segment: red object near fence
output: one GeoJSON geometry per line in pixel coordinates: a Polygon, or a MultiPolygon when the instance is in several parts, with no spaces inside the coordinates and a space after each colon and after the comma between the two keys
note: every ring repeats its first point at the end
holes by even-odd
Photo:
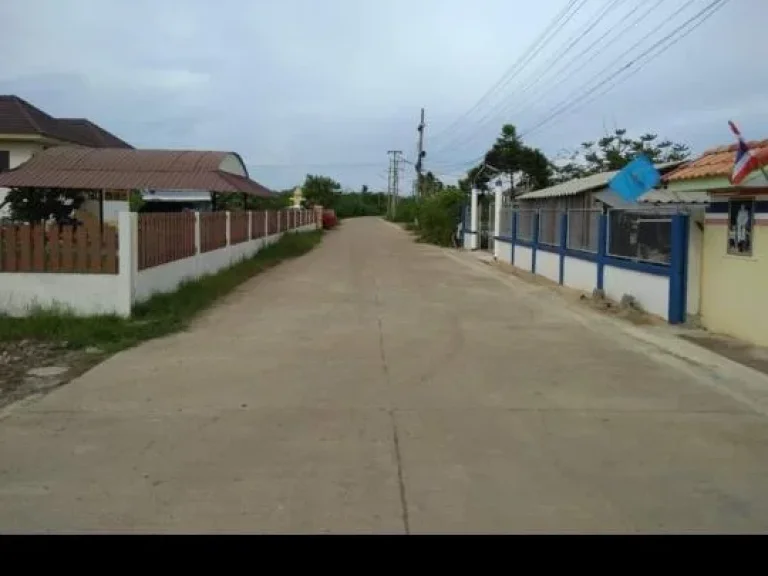
{"type": "Polygon", "coordinates": [[[225,212],[208,212],[204,213],[200,213],[200,240],[201,244],[200,251],[202,253],[226,247],[227,241],[227,220],[225,212]]]}
{"type": "Polygon", "coordinates": [[[248,212],[230,212],[230,244],[236,244],[248,241],[249,231],[249,227],[248,212]]]}
{"type": "Polygon", "coordinates": [[[138,269],[142,270],[158,266],[195,255],[195,214],[188,212],[183,213],[147,213],[138,215],[138,246],[139,250],[138,269]]]}
{"type": "Polygon", "coordinates": [[[323,218],[322,223],[324,229],[331,229],[336,227],[338,223],[338,220],[334,210],[327,209],[323,211],[323,218]]]}
{"type": "Polygon", "coordinates": [[[105,224],[103,233],[98,225],[82,224],[76,225],[61,225],[42,222],[31,224],[12,224],[0,226],[0,272],[44,272],[67,273],[97,273],[116,274],[118,270],[118,246],[117,229],[105,224]]]}

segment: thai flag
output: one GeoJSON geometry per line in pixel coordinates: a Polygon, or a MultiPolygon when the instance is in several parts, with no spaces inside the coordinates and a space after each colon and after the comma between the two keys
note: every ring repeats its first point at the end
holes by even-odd
{"type": "Polygon", "coordinates": [[[736,125],[731,120],[728,123],[731,130],[738,139],[738,146],[732,172],[730,177],[730,181],[733,185],[737,185],[745,179],[751,172],[760,167],[759,162],[757,158],[748,147],[736,125]]]}

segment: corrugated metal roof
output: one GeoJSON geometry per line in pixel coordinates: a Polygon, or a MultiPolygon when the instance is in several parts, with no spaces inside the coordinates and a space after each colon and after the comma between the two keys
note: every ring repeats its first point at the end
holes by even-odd
{"type": "Polygon", "coordinates": [[[153,189],[176,190],[206,190],[218,192],[240,192],[261,196],[268,196],[272,193],[265,187],[247,177],[231,173],[220,168],[225,159],[235,156],[248,174],[239,156],[230,152],[204,151],[144,150],[110,148],[96,149],[64,146],[51,148],[36,155],[15,169],[0,174],[0,187],[41,187],[79,189],[153,189]]]}
{"type": "Polygon", "coordinates": [[[600,188],[605,187],[617,171],[612,171],[592,175],[584,178],[576,179],[561,183],[551,187],[522,194],[515,199],[519,200],[529,200],[576,195],[588,191],[600,188]]]}
{"type": "Polygon", "coordinates": [[[667,189],[654,189],[641,196],[638,200],[639,203],[684,204],[708,204],[710,200],[707,191],[674,191],[667,189]]]}
{"type": "MultiPolygon", "coordinates": [[[[551,187],[526,193],[521,195],[516,198],[518,200],[532,200],[545,198],[570,196],[601,188],[606,187],[613,176],[620,171],[609,171],[588,176],[583,178],[571,180],[551,187]]],[[[662,171],[670,169],[681,164],[681,162],[668,162],[654,165],[658,171],[662,171]]]]}

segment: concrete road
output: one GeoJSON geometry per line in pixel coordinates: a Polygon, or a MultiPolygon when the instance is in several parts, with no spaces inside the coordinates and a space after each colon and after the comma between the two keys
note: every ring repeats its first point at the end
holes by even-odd
{"type": "Polygon", "coordinates": [[[760,408],[682,361],[654,351],[590,311],[576,312],[547,290],[506,277],[468,256],[414,243],[404,232],[375,218],[347,221],[312,253],[253,280],[198,321],[192,330],[120,353],[72,383],[35,402],[14,409],[0,421],[0,532],[241,532],[272,533],[744,532],[768,531],[768,421],[760,408]]]}

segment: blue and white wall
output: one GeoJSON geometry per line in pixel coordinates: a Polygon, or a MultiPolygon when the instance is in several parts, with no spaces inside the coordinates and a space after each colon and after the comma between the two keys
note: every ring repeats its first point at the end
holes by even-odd
{"type": "Polygon", "coordinates": [[[596,288],[602,289],[608,298],[618,301],[626,294],[634,296],[644,310],[666,319],[671,323],[683,323],[689,311],[687,306],[688,292],[688,277],[687,258],[690,233],[688,216],[684,214],[671,214],[672,246],[671,260],[668,265],[615,256],[607,254],[607,215],[599,214],[599,233],[596,251],[576,250],[567,247],[568,221],[566,214],[560,216],[557,246],[539,242],[539,215],[534,215],[533,238],[530,242],[517,237],[518,213],[511,218],[511,230],[497,230],[495,254],[498,260],[509,263],[519,268],[545,277],[559,284],[590,293],[596,288]]]}

